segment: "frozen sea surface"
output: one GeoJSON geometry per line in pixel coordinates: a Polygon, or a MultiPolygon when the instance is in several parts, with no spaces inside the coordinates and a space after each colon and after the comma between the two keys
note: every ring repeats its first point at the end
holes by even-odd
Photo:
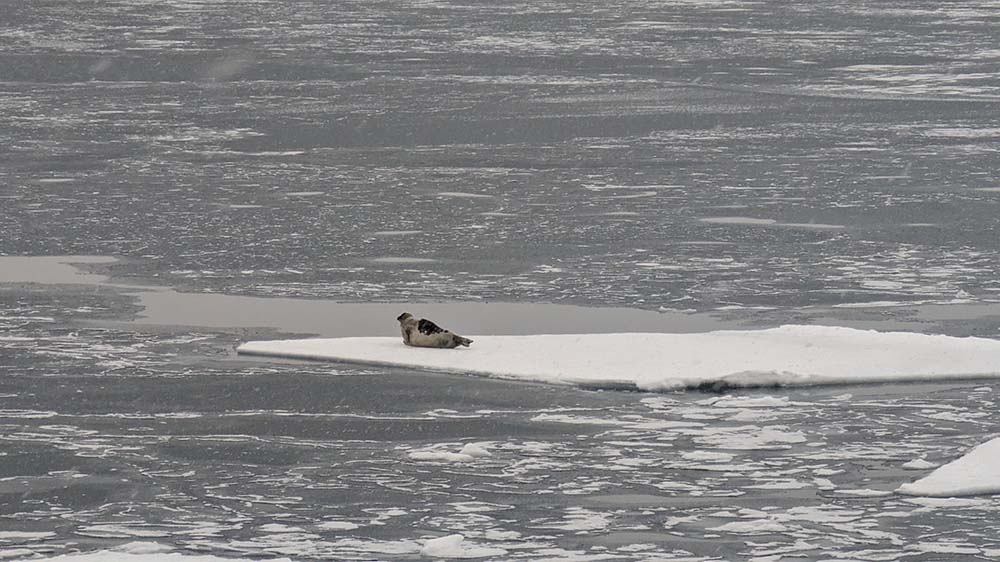
{"type": "Polygon", "coordinates": [[[871,303],[985,302],[1000,299],[997,156],[1000,140],[1000,49],[994,48],[996,8],[989,0],[950,5],[928,0],[897,2],[625,2],[494,2],[487,6],[448,2],[245,2],[20,3],[6,11],[0,42],[0,236],[3,253],[114,255],[136,258],[112,268],[116,275],[239,294],[325,297],[340,300],[507,300],[699,310],[871,303]]]}
{"type": "Polygon", "coordinates": [[[994,2],[668,2],[241,1],[81,2],[6,2],[0,24],[0,254],[8,256],[102,255],[76,271],[49,259],[0,272],[0,558],[126,556],[150,561],[176,557],[404,560],[450,556],[535,560],[978,560],[998,558],[997,495],[932,499],[896,493],[996,438],[996,383],[949,381],[908,385],[663,394],[603,392],[384,369],[238,359],[231,350],[242,341],[316,334],[339,336],[365,313],[365,335],[392,335],[375,320],[399,302],[446,301],[423,312],[450,325],[471,317],[512,334],[531,333],[529,318],[596,331],[688,331],[814,323],[992,338],[1000,332],[1000,182],[1000,65],[994,2]]]}

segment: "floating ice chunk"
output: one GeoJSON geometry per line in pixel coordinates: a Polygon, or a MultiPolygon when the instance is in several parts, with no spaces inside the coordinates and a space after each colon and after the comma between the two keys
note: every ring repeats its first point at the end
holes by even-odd
{"type": "Polygon", "coordinates": [[[706,217],[698,219],[701,222],[712,224],[739,225],[774,225],[777,221],[770,219],[763,219],[748,217],[706,217]]]}
{"type": "Polygon", "coordinates": [[[513,509],[514,506],[502,504],[496,504],[478,501],[470,501],[468,502],[454,502],[449,504],[456,512],[463,513],[479,513],[492,512],[504,510],[513,509]]]}
{"type": "Polygon", "coordinates": [[[759,520],[737,521],[730,522],[716,527],[708,528],[709,531],[723,532],[737,534],[758,534],[785,533],[791,530],[787,526],[773,520],[767,519],[757,519],[759,520]]]}
{"type": "Polygon", "coordinates": [[[473,456],[460,453],[454,453],[446,451],[415,451],[407,455],[413,460],[429,462],[467,462],[473,460],[473,456]]]}
{"type": "Polygon", "coordinates": [[[370,261],[381,264],[418,264],[433,263],[437,261],[437,260],[430,258],[411,257],[403,256],[386,256],[382,257],[372,258],[370,261]]]}
{"type": "Polygon", "coordinates": [[[299,527],[290,526],[276,523],[261,525],[258,529],[259,530],[266,533],[282,534],[289,533],[301,533],[306,531],[299,527]]]}
{"type": "Polygon", "coordinates": [[[459,454],[467,455],[474,458],[478,457],[491,456],[491,453],[485,448],[483,443],[467,443],[461,450],[459,454]]]}
{"type": "Polygon", "coordinates": [[[682,452],[681,455],[684,460],[693,461],[718,462],[730,462],[734,457],[734,455],[727,453],[704,451],[692,451],[690,452],[682,452]]]}
{"type": "Polygon", "coordinates": [[[840,489],[835,492],[839,494],[858,497],[883,497],[892,495],[891,491],[868,489],[840,489]]]}
{"type": "Polygon", "coordinates": [[[0,531],[0,542],[20,542],[37,541],[52,538],[56,536],[56,533],[40,531],[39,532],[17,531],[0,531]]]}
{"type": "Polygon", "coordinates": [[[1000,378],[1000,342],[993,339],[865,330],[824,326],[784,326],[767,330],[710,332],[689,334],[638,333],[516,336],[471,336],[476,342],[470,349],[448,350],[406,347],[398,337],[364,337],[246,342],[237,349],[242,354],[325,360],[400,367],[605,388],[633,388],[658,391],[701,386],[744,386],[844,384],[965,378],[1000,378]]]}
{"type": "Polygon", "coordinates": [[[148,554],[169,552],[173,550],[171,547],[159,543],[149,542],[130,542],[116,547],[114,550],[131,554],[148,554]]]}
{"type": "Polygon", "coordinates": [[[358,529],[359,525],[354,522],[333,520],[334,521],[325,521],[316,525],[317,529],[329,531],[344,530],[351,530],[358,529]]]}
{"type": "Polygon", "coordinates": [[[457,453],[439,449],[435,447],[429,450],[415,451],[409,453],[408,456],[412,459],[420,461],[435,462],[468,462],[480,457],[491,456],[491,453],[485,448],[483,443],[468,443],[457,453]]]}
{"type": "Polygon", "coordinates": [[[825,478],[814,478],[813,483],[819,490],[826,491],[831,491],[836,489],[836,485],[830,480],[825,478]]]}
{"type": "Polygon", "coordinates": [[[905,549],[908,551],[913,551],[925,553],[952,555],[977,555],[982,553],[981,548],[969,543],[955,543],[942,541],[940,542],[921,542],[916,544],[906,545],[905,549]]]}
{"type": "Polygon", "coordinates": [[[536,526],[539,528],[576,532],[579,534],[585,534],[594,531],[604,531],[612,524],[612,515],[608,513],[604,513],[578,507],[570,507],[565,509],[565,514],[563,520],[552,521],[536,526]]]}
{"type": "Polygon", "coordinates": [[[912,460],[903,464],[901,468],[912,470],[925,470],[938,466],[925,460],[921,458],[912,460]]]}
{"type": "Polygon", "coordinates": [[[902,494],[918,496],[943,497],[1000,494],[1000,438],[995,438],[974,448],[970,452],[956,460],[942,466],[927,476],[912,483],[904,484],[896,490],[902,494]]]}
{"type": "Polygon", "coordinates": [[[784,407],[810,405],[808,403],[798,402],[791,402],[788,397],[761,396],[757,397],[745,396],[722,396],[709,398],[698,402],[696,404],[724,408],[780,408],[784,407]]]}
{"type": "Polygon", "coordinates": [[[785,426],[743,426],[741,427],[712,427],[701,430],[690,430],[689,432],[697,443],[722,449],[741,450],[756,450],[785,449],[795,444],[805,443],[808,439],[802,431],[791,431],[785,426]]]}
{"type": "Polygon", "coordinates": [[[476,193],[464,192],[458,192],[444,191],[436,193],[439,197],[454,198],[467,198],[471,199],[488,198],[492,198],[492,195],[476,193]]]}
{"type": "Polygon", "coordinates": [[[507,550],[501,548],[469,545],[462,534],[453,534],[425,541],[420,553],[421,556],[433,558],[458,558],[462,559],[479,558],[494,556],[501,556],[507,554],[507,550]]]}

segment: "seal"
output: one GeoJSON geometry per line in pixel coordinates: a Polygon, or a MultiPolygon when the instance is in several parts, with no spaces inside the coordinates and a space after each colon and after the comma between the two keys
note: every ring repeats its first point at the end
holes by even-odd
{"type": "Polygon", "coordinates": [[[474,341],[453,333],[440,327],[430,320],[414,318],[411,313],[405,312],[397,317],[399,321],[404,344],[416,347],[445,348],[455,348],[459,346],[467,347],[474,341]]]}

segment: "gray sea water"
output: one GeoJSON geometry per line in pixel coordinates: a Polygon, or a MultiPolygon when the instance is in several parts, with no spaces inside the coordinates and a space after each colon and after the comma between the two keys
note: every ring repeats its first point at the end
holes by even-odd
{"type": "Polygon", "coordinates": [[[418,560],[427,540],[460,532],[466,555],[493,560],[989,560],[1000,556],[996,497],[915,500],[891,492],[998,433],[994,383],[947,381],[936,384],[750,390],[724,395],[603,392],[392,370],[236,358],[232,347],[255,336],[395,334],[394,311],[402,305],[471,332],[689,331],[811,322],[989,337],[1000,335],[1000,9],[995,2],[549,1],[101,1],[3,2],[0,18],[0,558],[16,559],[112,549],[138,539],[177,553],[303,560],[418,560]],[[460,462],[448,456],[475,442],[492,454],[460,462]]]}

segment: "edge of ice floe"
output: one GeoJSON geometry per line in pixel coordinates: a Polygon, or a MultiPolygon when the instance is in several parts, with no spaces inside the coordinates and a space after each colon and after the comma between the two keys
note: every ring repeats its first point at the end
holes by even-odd
{"type": "MultiPolygon", "coordinates": [[[[247,342],[237,346],[236,351],[238,355],[268,358],[310,361],[346,365],[381,367],[412,370],[433,373],[468,375],[529,383],[575,386],[586,389],[605,390],[643,391],[635,382],[627,380],[602,380],[598,381],[582,379],[564,378],[557,380],[525,379],[516,375],[497,372],[444,367],[378,360],[334,357],[318,353],[301,353],[295,352],[279,353],[263,349],[254,349],[252,344],[270,344],[276,342],[294,340],[264,340],[247,342]]],[[[460,349],[443,351],[458,353],[465,352],[460,349]]],[[[471,340],[483,336],[470,336],[471,340]]],[[[347,339],[345,338],[325,338],[329,339],[347,339]]]]}
{"type": "Polygon", "coordinates": [[[731,388],[832,385],[1000,378],[1000,341],[994,339],[866,330],[825,326],[785,326],[764,330],[733,330],[694,334],[658,334],[640,333],[515,336],[472,336],[483,344],[493,343],[478,360],[466,355],[479,350],[432,350],[406,347],[395,337],[306,339],[248,342],[237,347],[238,354],[482,376],[524,382],[569,385],[592,389],[663,391],[691,388],[716,391],[731,388]],[[605,376],[621,366],[620,376],[605,376]],[[505,358],[519,359],[505,365],[505,358]]]}

